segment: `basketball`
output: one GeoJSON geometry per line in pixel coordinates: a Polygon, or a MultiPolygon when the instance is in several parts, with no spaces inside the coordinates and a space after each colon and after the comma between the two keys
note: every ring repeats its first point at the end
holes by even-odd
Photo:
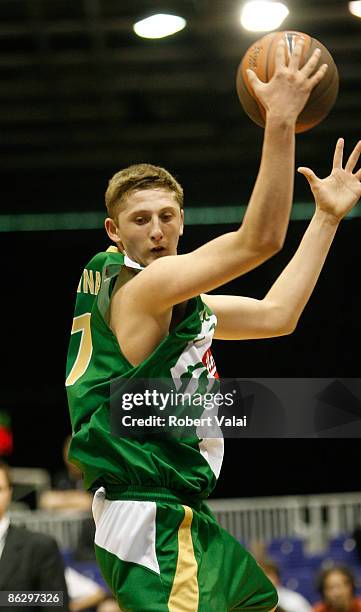
{"type": "Polygon", "coordinates": [[[299,67],[302,68],[317,47],[321,50],[318,64],[314,72],[323,64],[327,64],[328,68],[326,74],[318,84],[314,87],[306,104],[299,116],[296,123],[296,133],[305,132],[320,123],[330,111],[337,98],[339,82],[338,71],[332,56],[323,44],[306,34],[294,31],[285,31],[281,32],[273,32],[254,42],[246,52],[238,68],[236,82],[237,93],[242,106],[250,118],[258,125],[264,127],[266,113],[263,106],[254,95],[253,90],[249,82],[246,70],[251,68],[263,82],[268,82],[273,75],[275,67],[275,54],[278,43],[283,36],[285,41],[286,62],[287,64],[299,36],[304,38],[304,47],[299,67]]]}

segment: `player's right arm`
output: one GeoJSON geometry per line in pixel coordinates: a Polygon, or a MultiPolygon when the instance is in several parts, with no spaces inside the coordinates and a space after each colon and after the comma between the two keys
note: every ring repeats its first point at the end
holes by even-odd
{"type": "Polygon", "coordinates": [[[319,50],[315,51],[303,68],[298,69],[303,45],[302,39],[296,46],[287,66],[285,60],[284,42],[278,45],[275,74],[269,83],[262,83],[251,70],[249,75],[254,91],[266,110],[266,124],[260,169],[244,220],[238,231],[225,234],[213,240],[187,255],[163,257],[155,261],[124,287],[122,295],[132,312],[141,308],[144,314],[159,315],[174,305],[201,293],[205,293],[220,286],[258,266],[282,247],[288,223],[293,193],[295,135],[295,123],[312,90],[325,74],[327,65],[321,66],[314,74],[319,58],[319,50]]]}

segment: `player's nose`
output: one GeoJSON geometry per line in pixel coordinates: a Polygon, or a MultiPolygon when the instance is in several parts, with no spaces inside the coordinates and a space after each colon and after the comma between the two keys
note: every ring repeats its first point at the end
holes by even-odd
{"type": "Polygon", "coordinates": [[[163,235],[162,229],[160,223],[158,219],[153,219],[152,222],[151,227],[150,236],[153,241],[158,241],[162,239],[163,235]]]}

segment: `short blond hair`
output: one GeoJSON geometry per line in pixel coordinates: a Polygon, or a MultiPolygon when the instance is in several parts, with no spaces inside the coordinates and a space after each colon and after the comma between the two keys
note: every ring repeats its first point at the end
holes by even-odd
{"type": "Polygon", "coordinates": [[[118,172],[109,180],[108,187],[105,194],[105,201],[109,216],[115,218],[116,213],[120,205],[131,192],[139,190],[157,188],[163,188],[168,190],[174,194],[180,208],[183,208],[183,189],[176,179],[164,168],[145,163],[132,165],[118,172]]]}

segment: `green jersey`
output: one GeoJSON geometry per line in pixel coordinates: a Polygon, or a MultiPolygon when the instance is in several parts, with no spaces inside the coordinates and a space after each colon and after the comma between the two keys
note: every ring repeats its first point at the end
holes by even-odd
{"type": "Polygon", "coordinates": [[[174,492],[181,498],[206,498],[214,487],[221,468],[223,456],[223,437],[203,439],[195,435],[190,438],[162,440],[122,437],[112,434],[110,423],[110,382],[120,378],[160,378],[181,379],[185,374],[196,377],[205,376],[212,380],[218,376],[210,347],[216,324],[216,317],[204,303],[200,296],[189,300],[184,318],[160,343],[152,353],[139,366],[132,366],[123,354],[116,337],[108,325],[106,316],[114,283],[123,267],[141,269],[139,265],[122,254],[113,246],[105,252],[98,253],[85,268],[78,286],[76,303],[67,360],[66,383],[73,433],[69,457],[83,471],[86,489],[94,489],[102,485],[116,497],[117,491],[129,491],[129,498],[137,499],[136,492],[145,489],[174,492]]]}

